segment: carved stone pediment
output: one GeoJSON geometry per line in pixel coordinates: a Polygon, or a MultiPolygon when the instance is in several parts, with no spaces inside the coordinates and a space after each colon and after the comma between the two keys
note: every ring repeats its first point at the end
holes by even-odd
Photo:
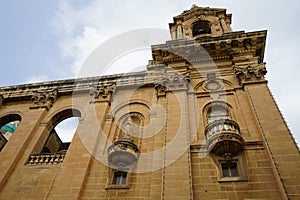
{"type": "Polygon", "coordinates": [[[239,66],[237,65],[233,66],[235,73],[235,75],[238,79],[240,83],[241,84],[246,82],[250,82],[257,81],[265,80],[265,77],[264,77],[267,72],[266,68],[265,63],[260,63],[262,64],[251,65],[239,66]]]}
{"type": "Polygon", "coordinates": [[[110,83],[112,84],[101,84],[92,88],[90,91],[90,94],[92,98],[90,101],[90,103],[103,102],[109,102],[109,104],[112,100],[112,96],[114,92],[116,87],[115,83],[110,83]]]}
{"type": "Polygon", "coordinates": [[[58,91],[55,89],[56,90],[48,91],[37,91],[32,95],[31,100],[33,101],[33,105],[30,107],[31,109],[38,108],[46,108],[48,110],[50,109],[56,100],[57,98],[58,91]]]}

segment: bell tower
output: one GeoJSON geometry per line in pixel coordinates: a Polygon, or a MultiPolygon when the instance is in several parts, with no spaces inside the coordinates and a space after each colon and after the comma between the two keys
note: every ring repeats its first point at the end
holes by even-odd
{"type": "Polygon", "coordinates": [[[181,39],[195,39],[201,37],[216,37],[224,35],[225,33],[232,32],[231,25],[231,20],[232,14],[226,14],[226,9],[207,8],[203,8],[193,5],[191,9],[187,11],[185,11],[181,14],[173,18],[174,22],[169,24],[169,26],[172,40],[181,39]]]}

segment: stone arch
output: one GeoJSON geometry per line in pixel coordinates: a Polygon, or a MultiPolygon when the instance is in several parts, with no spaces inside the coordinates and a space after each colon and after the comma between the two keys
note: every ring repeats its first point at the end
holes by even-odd
{"type": "Polygon", "coordinates": [[[129,137],[127,138],[133,141],[131,142],[137,143],[142,136],[143,131],[144,121],[145,118],[141,113],[137,112],[130,112],[120,117],[117,123],[117,130],[115,134],[114,140],[116,140],[126,137],[124,138],[129,137]],[[127,131],[132,131],[132,133],[127,133],[127,131]]]}
{"type": "Polygon", "coordinates": [[[70,142],[62,142],[62,141],[58,135],[55,130],[55,127],[61,122],[67,119],[73,117],[77,117],[81,119],[82,115],[80,110],[75,108],[68,107],[59,110],[52,115],[47,123],[47,134],[44,142],[40,152],[43,153],[55,153],[65,151],[67,150],[70,144],[70,142]]]}
{"type": "Polygon", "coordinates": [[[6,114],[0,117],[0,127],[4,126],[6,124],[12,121],[21,121],[22,119],[21,115],[16,113],[9,113],[11,114],[6,114]]]}
{"type": "Polygon", "coordinates": [[[0,151],[2,150],[10,138],[17,128],[22,119],[21,115],[20,115],[16,113],[7,113],[0,118],[0,151]]]}
{"type": "Polygon", "coordinates": [[[211,30],[211,22],[207,20],[198,20],[191,24],[192,30],[192,36],[195,37],[201,35],[207,34],[211,34],[212,33],[211,30]]]}

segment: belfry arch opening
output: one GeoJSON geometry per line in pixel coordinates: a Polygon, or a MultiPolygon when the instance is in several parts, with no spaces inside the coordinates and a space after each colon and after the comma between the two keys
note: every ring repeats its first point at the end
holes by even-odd
{"type": "Polygon", "coordinates": [[[200,35],[207,34],[211,34],[211,25],[209,21],[203,20],[199,20],[201,21],[196,21],[192,26],[192,33],[193,37],[200,35]]]}
{"type": "Polygon", "coordinates": [[[1,118],[0,119],[0,151],[2,150],[10,138],[15,132],[19,125],[21,121],[21,116],[17,114],[11,114],[4,116],[1,118]]]}
{"type": "Polygon", "coordinates": [[[42,149],[41,153],[59,153],[67,151],[71,143],[71,141],[76,131],[81,114],[79,110],[73,109],[69,109],[62,111],[55,115],[51,120],[49,125],[52,127],[49,133],[45,143],[42,149]]]}

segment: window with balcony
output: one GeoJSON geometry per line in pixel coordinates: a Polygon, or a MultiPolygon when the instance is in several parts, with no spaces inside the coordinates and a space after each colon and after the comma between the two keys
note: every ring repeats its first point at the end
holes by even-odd
{"type": "Polygon", "coordinates": [[[115,136],[114,140],[120,140],[125,139],[132,142],[136,144],[138,144],[139,140],[141,137],[142,130],[141,129],[143,125],[143,118],[140,114],[136,113],[131,113],[127,115],[126,115],[122,118],[118,124],[118,129],[116,137],[115,136]]]}
{"type": "Polygon", "coordinates": [[[208,110],[207,115],[207,119],[208,123],[211,123],[215,121],[223,119],[223,120],[227,119],[231,119],[230,118],[229,112],[227,107],[229,107],[226,104],[224,105],[212,105],[208,110]]]}

